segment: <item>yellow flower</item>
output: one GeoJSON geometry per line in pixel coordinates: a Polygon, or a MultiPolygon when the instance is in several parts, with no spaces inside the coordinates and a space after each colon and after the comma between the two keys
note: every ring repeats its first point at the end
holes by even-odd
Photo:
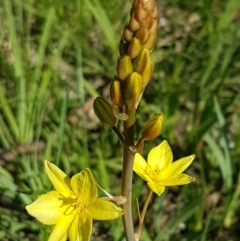
{"type": "Polygon", "coordinates": [[[35,201],[26,207],[27,211],[39,221],[46,225],[55,225],[48,241],[65,241],[69,239],[69,241],[89,241],[92,229],[92,223],[93,219],[98,220],[110,220],[115,219],[123,215],[124,211],[111,202],[103,199],[97,198],[97,186],[90,170],[86,169],[70,178],[55,165],[45,160],[45,169],[47,174],[55,189],[55,190],[42,195],[35,201]]]}
{"type": "Polygon", "coordinates": [[[134,165],[134,170],[143,180],[147,181],[149,188],[159,196],[164,192],[165,186],[169,186],[182,185],[187,184],[195,180],[195,178],[190,176],[186,174],[181,174],[192,162],[196,155],[191,155],[180,159],[172,163],[173,157],[172,152],[169,145],[168,145],[167,141],[163,141],[161,144],[151,150],[148,155],[148,164],[144,159],[138,152],[135,156],[134,165]]]}

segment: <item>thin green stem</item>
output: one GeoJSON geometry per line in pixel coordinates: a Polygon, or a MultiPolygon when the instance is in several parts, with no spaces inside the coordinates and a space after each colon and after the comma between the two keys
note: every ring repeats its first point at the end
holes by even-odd
{"type": "Polygon", "coordinates": [[[112,129],[117,135],[122,145],[124,142],[124,138],[122,134],[116,126],[112,127],[112,129]]]}
{"type": "Polygon", "coordinates": [[[127,202],[122,205],[125,212],[123,219],[125,234],[127,241],[133,241],[135,240],[133,223],[132,218],[132,185],[133,169],[134,153],[131,152],[129,148],[130,146],[134,145],[135,121],[135,110],[127,112],[130,118],[125,122],[124,123],[124,133],[125,141],[123,147],[123,159],[122,180],[122,188],[121,195],[125,197],[126,197],[126,201],[127,202]]]}
{"type": "Polygon", "coordinates": [[[139,228],[138,228],[140,236],[141,236],[141,234],[143,230],[143,224],[147,209],[151,199],[153,193],[152,190],[149,189],[148,195],[145,201],[141,214],[139,218],[139,228]]]}

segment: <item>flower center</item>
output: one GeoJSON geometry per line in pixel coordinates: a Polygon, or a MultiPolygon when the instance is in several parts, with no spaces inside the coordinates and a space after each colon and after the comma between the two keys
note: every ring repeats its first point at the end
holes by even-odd
{"type": "Polygon", "coordinates": [[[149,176],[150,176],[154,183],[156,183],[160,182],[161,178],[161,170],[157,167],[156,166],[153,170],[152,168],[148,166],[147,168],[147,172],[149,176]]]}
{"type": "Polygon", "coordinates": [[[87,206],[87,202],[84,197],[78,197],[77,200],[77,208],[78,212],[82,212],[86,207],[87,206]]]}

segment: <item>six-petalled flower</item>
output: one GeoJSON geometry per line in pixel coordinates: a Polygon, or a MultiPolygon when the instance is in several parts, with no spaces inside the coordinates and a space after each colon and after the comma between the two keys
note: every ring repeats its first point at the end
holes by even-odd
{"type": "Polygon", "coordinates": [[[46,225],[55,225],[49,238],[48,241],[89,241],[92,229],[92,220],[110,220],[115,219],[124,214],[125,211],[111,202],[97,197],[97,186],[90,170],[86,169],[70,178],[55,165],[45,160],[45,169],[47,174],[55,189],[55,190],[42,195],[35,201],[26,207],[27,211],[39,221],[46,225]]]}
{"type": "Polygon", "coordinates": [[[167,141],[163,141],[161,144],[151,150],[148,155],[148,162],[146,162],[144,158],[138,153],[135,155],[134,164],[134,170],[143,180],[147,181],[149,188],[159,196],[164,192],[166,186],[171,186],[182,185],[187,184],[195,180],[195,178],[188,175],[182,173],[192,162],[196,155],[191,155],[180,159],[172,163],[173,157],[172,152],[169,145],[168,145],[167,141]]]}

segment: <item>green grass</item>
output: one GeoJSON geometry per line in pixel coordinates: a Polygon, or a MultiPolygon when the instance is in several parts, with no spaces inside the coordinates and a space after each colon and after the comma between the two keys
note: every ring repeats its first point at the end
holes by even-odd
{"type": "MultiPolygon", "coordinates": [[[[102,0],[86,1],[13,0],[3,2],[0,7],[0,184],[0,240],[24,241],[31,240],[46,241],[50,228],[41,225],[27,214],[24,207],[41,194],[52,189],[43,169],[44,158],[56,163],[70,176],[87,167],[91,168],[100,185],[112,193],[118,195],[120,191],[121,153],[117,137],[111,132],[100,125],[92,110],[92,100],[98,95],[106,95],[110,80],[115,74],[118,55],[118,45],[123,27],[127,20],[131,3],[121,0],[112,1],[102,0]]],[[[160,23],[157,46],[152,53],[154,65],[154,76],[146,91],[138,109],[137,119],[137,131],[149,117],[162,110],[165,117],[163,134],[153,141],[146,143],[144,154],[163,139],[167,139],[172,147],[175,159],[194,153],[198,156],[188,172],[196,177],[195,183],[180,188],[169,188],[161,198],[154,196],[146,218],[143,240],[169,241],[173,240],[204,241],[238,240],[239,226],[240,178],[239,174],[240,138],[240,71],[240,27],[240,0],[190,1],[164,1],[158,1],[160,13],[160,23]]],[[[95,223],[93,238],[102,237],[107,233],[107,240],[123,241],[121,219],[113,222],[95,223]]],[[[141,206],[146,192],[145,185],[135,174],[133,198],[138,197],[141,206]]],[[[138,212],[134,207],[135,220],[138,212]]]]}

